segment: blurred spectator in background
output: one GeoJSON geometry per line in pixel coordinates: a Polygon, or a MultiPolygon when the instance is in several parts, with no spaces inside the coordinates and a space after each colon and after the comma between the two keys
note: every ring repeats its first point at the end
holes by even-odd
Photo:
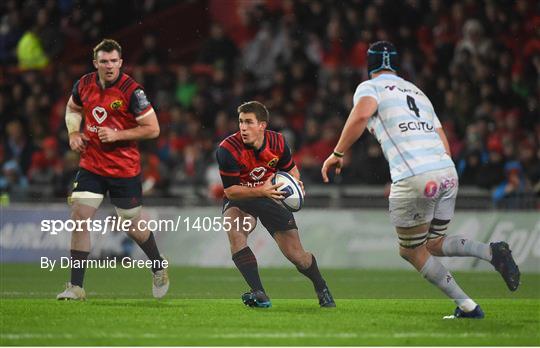
{"type": "Polygon", "coordinates": [[[22,36],[17,44],[17,56],[19,68],[23,69],[44,69],[49,63],[49,58],[46,54],[41,40],[35,31],[31,30],[27,30],[22,36]]]}
{"type": "MultiPolygon", "coordinates": [[[[473,181],[473,185],[476,184],[482,188],[491,189],[500,183],[505,180],[504,159],[502,152],[503,152],[501,141],[499,137],[493,137],[489,139],[487,147],[488,153],[488,157],[486,162],[481,164],[478,170],[475,181],[473,181]]],[[[464,184],[461,180],[459,184],[464,184]]]]}
{"type": "MultiPolygon", "coordinates": [[[[25,33],[31,33],[21,51],[28,54],[28,62],[39,61],[38,68],[50,60],[49,68],[39,72],[7,69],[0,77],[0,129],[3,151],[2,166],[12,159],[17,165],[19,178],[28,176],[34,148],[40,148],[38,157],[43,156],[47,136],[56,136],[56,154],[63,166],[58,182],[67,185],[73,155],[68,151],[63,115],[72,80],[89,68],[83,60],[80,66],[65,65],[62,60],[71,50],[95,44],[105,36],[130,32],[143,33],[139,51],[134,50],[134,76],[145,85],[147,93],[157,108],[162,130],[157,146],[140,144],[147,170],[148,193],[169,195],[173,186],[193,184],[203,189],[214,181],[206,173],[215,165],[213,151],[222,138],[236,127],[236,106],[247,100],[257,100],[268,105],[273,116],[270,127],[283,133],[294,152],[306,180],[320,184],[318,163],[327,156],[335,143],[331,129],[340,129],[352,104],[351,90],[365,78],[365,49],[374,41],[386,39],[394,41],[403,54],[400,74],[413,80],[429,97],[447,133],[453,159],[457,164],[461,186],[474,186],[491,190],[503,183],[514,190],[527,180],[540,195],[540,87],[540,3],[528,0],[512,2],[430,1],[426,3],[415,1],[336,2],[328,1],[235,1],[223,6],[222,0],[210,0],[206,3],[163,1],[59,1],[7,0],[0,2],[0,60],[3,66],[16,67],[15,47],[25,33]],[[185,33],[178,33],[176,42],[161,44],[160,15],[179,6],[217,7],[222,13],[215,17],[187,18],[181,8],[174,20],[200,22],[205,29],[197,32],[199,45],[184,46],[185,33]],[[511,174],[503,168],[514,160],[520,164],[522,176],[511,174]],[[177,49],[191,50],[190,59],[174,60],[177,49]]],[[[378,166],[383,159],[369,134],[355,148],[354,155],[363,158],[362,169],[346,164],[341,181],[345,184],[384,184],[390,176],[378,166]]],[[[219,189],[213,187],[214,196],[219,196],[219,189]]],[[[11,179],[16,171],[9,165],[11,179]]]]}
{"type": "Polygon", "coordinates": [[[43,140],[41,149],[33,153],[30,167],[28,173],[28,178],[31,183],[38,184],[45,184],[57,181],[59,176],[60,176],[64,165],[61,157],[58,151],[58,141],[53,137],[48,137],[43,140]]]}
{"type": "Polygon", "coordinates": [[[79,169],[79,156],[76,152],[72,151],[66,151],[62,159],[63,165],[62,169],[60,173],[57,177],[54,187],[54,193],[55,197],[64,198],[68,196],[71,192],[76,174],[79,169]]]}
{"type": "Polygon", "coordinates": [[[218,23],[212,23],[210,29],[210,37],[203,43],[199,52],[198,59],[198,63],[209,65],[215,68],[230,72],[233,71],[236,57],[238,53],[235,43],[230,38],[226,36],[221,25],[218,23]]]}
{"type": "Polygon", "coordinates": [[[6,136],[4,142],[4,159],[6,162],[13,161],[16,165],[14,168],[11,164],[10,169],[15,168],[24,176],[28,171],[31,161],[34,148],[32,143],[28,136],[28,132],[24,130],[22,122],[17,118],[6,125],[6,136]]]}
{"type": "MultiPolygon", "coordinates": [[[[20,13],[13,8],[9,8],[0,18],[0,63],[2,66],[9,65],[14,65],[17,63],[16,46],[23,34],[21,23],[20,13]]],[[[13,0],[7,3],[12,4],[13,0]]],[[[10,7],[9,5],[5,7],[10,7]]]]}
{"type": "Polygon", "coordinates": [[[530,198],[532,196],[532,192],[529,181],[524,175],[522,167],[520,163],[516,161],[510,161],[505,166],[505,171],[506,179],[496,187],[493,193],[493,200],[497,207],[509,209],[523,207],[527,202],[526,198],[530,198]]]}
{"type": "Polygon", "coordinates": [[[3,163],[2,168],[2,176],[0,176],[0,191],[9,193],[13,199],[24,199],[26,196],[26,191],[28,187],[28,182],[27,178],[23,174],[21,169],[18,163],[14,160],[10,160],[3,163]]]}

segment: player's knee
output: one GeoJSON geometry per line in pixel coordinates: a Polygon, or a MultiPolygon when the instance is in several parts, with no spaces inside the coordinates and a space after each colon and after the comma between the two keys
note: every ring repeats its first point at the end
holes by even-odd
{"type": "Polygon", "coordinates": [[[440,254],[442,248],[442,244],[444,237],[445,236],[438,236],[440,237],[432,238],[428,238],[427,242],[426,243],[426,247],[429,252],[434,255],[436,255],[440,254]]]}
{"type": "Polygon", "coordinates": [[[76,203],[73,207],[71,215],[72,220],[78,221],[82,220],[86,220],[93,217],[94,213],[95,213],[96,209],[88,206],[77,204],[76,203]]]}
{"type": "Polygon", "coordinates": [[[138,205],[138,207],[128,209],[124,209],[117,207],[115,207],[115,208],[117,215],[123,219],[128,220],[135,220],[139,218],[140,216],[141,211],[142,207],[138,205]]]}
{"type": "Polygon", "coordinates": [[[431,239],[442,239],[439,237],[443,237],[446,235],[446,231],[449,225],[450,221],[451,220],[443,220],[435,218],[431,221],[431,223],[429,229],[429,233],[428,238],[431,239]]]}
{"type": "Polygon", "coordinates": [[[409,262],[410,262],[412,254],[411,250],[401,247],[399,249],[399,255],[405,260],[409,262]]]}
{"type": "Polygon", "coordinates": [[[73,211],[79,211],[82,216],[86,211],[90,211],[95,212],[98,208],[103,200],[103,194],[96,193],[87,191],[77,191],[72,193],[70,197],[68,197],[68,203],[73,206],[73,211]]]}
{"type": "Polygon", "coordinates": [[[413,263],[416,259],[417,254],[420,252],[420,248],[426,244],[428,235],[427,231],[422,233],[416,234],[410,234],[398,233],[399,243],[399,255],[408,262],[413,263]]]}
{"type": "Polygon", "coordinates": [[[400,249],[400,254],[403,249],[404,254],[409,251],[414,252],[415,249],[425,244],[427,240],[428,236],[428,231],[414,234],[398,232],[398,236],[400,249]]]}

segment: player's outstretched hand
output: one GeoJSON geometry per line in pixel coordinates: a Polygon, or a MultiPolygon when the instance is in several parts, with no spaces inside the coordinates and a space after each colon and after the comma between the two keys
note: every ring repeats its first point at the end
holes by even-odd
{"type": "Polygon", "coordinates": [[[74,151],[79,152],[79,153],[84,151],[86,147],[86,143],[89,139],[84,133],[78,132],[74,132],[70,134],[69,135],[69,142],[70,148],[74,151]]]}
{"type": "Polygon", "coordinates": [[[272,184],[271,180],[271,176],[260,188],[262,195],[269,198],[280,200],[284,199],[284,193],[280,191],[276,190],[284,184],[282,183],[272,184]]]}
{"type": "Polygon", "coordinates": [[[101,142],[105,143],[114,142],[118,140],[118,136],[116,130],[106,127],[98,127],[98,136],[101,142]]]}
{"type": "Polygon", "coordinates": [[[323,164],[321,171],[322,176],[324,184],[329,182],[328,175],[328,170],[333,167],[335,166],[336,167],[335,172],[337,176],[341,173],[341,169],[343,165],[343,158],[339,158],[337,157],[333,154],[331,154],[325,161],[323,164]]]}

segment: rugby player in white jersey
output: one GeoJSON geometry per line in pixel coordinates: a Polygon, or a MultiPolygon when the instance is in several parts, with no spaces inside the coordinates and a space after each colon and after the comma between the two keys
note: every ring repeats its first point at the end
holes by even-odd
{"type": "Polygon", "coordinates": [[[411,264],[430,282],[439,288],[456,303],[457,307],[451,318],[483,318],[484,314],[479,305],[466,295],[446,268],[436,257],[441,256],[471,256],[490,262],[501,275],[510,291],[515,291],[519,285],[520,274],[507,243],[499,242],[488,244],[456,236],[447,236],[445,232],[454,214],[455,201],[458,190],[458,177],[451,157],[447,139],[430,101],[423,92],[413,84],[397,76],[398,64],[398,53],[392,43],[380,41],[370,45],[367,53],[369,79],[358,86],[354,95],[354,104],[334,152],[326,159],[321,170],[323,181],[328,182],[328,169],[335,167],[336,174],[340,174],[344,154],[362,134],[366,127],[377,139],[390,166],[392,181],[389,203],[390,218],[398,234],[400,255],[411,264]]]}

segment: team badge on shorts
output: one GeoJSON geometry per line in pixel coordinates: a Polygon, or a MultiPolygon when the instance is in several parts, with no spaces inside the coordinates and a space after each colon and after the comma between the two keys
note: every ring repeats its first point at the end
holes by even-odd
{"type": "Polygon", "coordinates": [[[427,181],[424,191],[424,195],[429,198],[434,197],[437,192],[438,186],[436,182],[434,181],[429,181],[428,183],[427,181]]]}
{"type": "Polygon", "coordinates": [[[121,108],[123,105],[123,101],[121,100],[117,100],[113,101],[110,105],[110,106],[113,110],[117,110],[121,108]]]}

